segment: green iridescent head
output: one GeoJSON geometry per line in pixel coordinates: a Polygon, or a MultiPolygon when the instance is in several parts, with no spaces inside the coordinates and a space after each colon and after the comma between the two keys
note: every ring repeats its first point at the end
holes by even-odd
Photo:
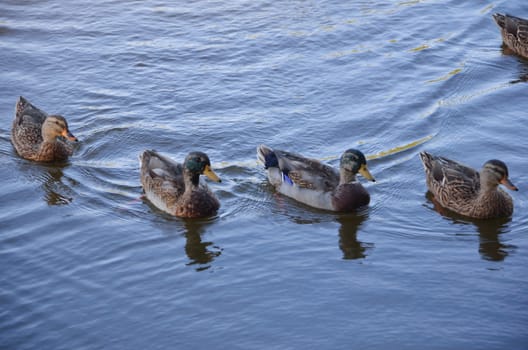
{"type": "Polygon", "coordinates": [[[213,181],[217,182],[221,182],[220,178],[216,174],[211,168],[211,164],[209,158],[205,153],[201,152],[191,152],[185,159],[184,164],[184,168],[189,172],[194,175],[202,175],[202,174],[206,176],[213,181]]]}
{"type": "Polygon", "coordinates": [[[340,168],[353,173],[354,174],[359,173],[368,180],[375,182],[375,180],[368,170],[366,158],[362,152],[358,150],[354,149],[348,149],[342,154],[340,161],[340,168]]]}

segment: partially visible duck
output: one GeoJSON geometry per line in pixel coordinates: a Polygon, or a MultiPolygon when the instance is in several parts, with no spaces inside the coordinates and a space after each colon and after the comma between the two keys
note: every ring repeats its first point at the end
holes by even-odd
{"type": "Polygon", "coordinates": [[[490,160],[486,162],[480,172],[452,160],[421,151],[420,155],[425,171],[427,185],[435,200],[442,206],[462,215],[481,219],[511,216],[513,212],[513,200],[506,192],[499,188],[499,183],[514,191],[518,190],[508,178],[508,169],[505,163],[499,160],[490,160]]]}
{"type": "Polygon", "coordinates": [[[214,215],[220,207],[220,203],[215,196],[208,188],[206,184],[201,184],[199,178],[202,174],[217,182],[221,181],[211,168],[210,160],[204,152],[190,152],[182,164],[178,163],[171,159],[161,155],[153,150],[145,150],[140,156],[140,179],[147,199],[158,208],[168,213],[179,217],[190,218],[204,217],[214,215]]]}
{"type": "Polygon", "coordinates": [[[495,13],[493,17],[498,26],[499,26],[503,41],[512,51],[521,56],[528,58],[528,20],[521,18],[505,14],[495,13]]]}
{"type": "Polygon", "coordinates": [[[339,171],[314,159],[310,159],[295,153],[273,149],[261,144],[257,149],[257,156],[267,171],[268,180],[275,188],[279,192],[300,202],[316,208],[340,212],[351,212],[370,203],[370,195],[356,178],[358,172],[368,180],[375,181],[374,177],[369,172],[364,154],[360,150],[350,149],[345,151],[341,157],[339,171]]]}
{"type": "Polygon", "coordinates": [[[66,119],[59,115],[49,115],[34,106],[21,96],[16,104],[15,113],[15,118],[12,125],[11,140],[18,154],[23,158],[40,162],[63,161],[73,154],[73,147],[65,140],[76,141],[78,140],[70,131],[66,119]]]}

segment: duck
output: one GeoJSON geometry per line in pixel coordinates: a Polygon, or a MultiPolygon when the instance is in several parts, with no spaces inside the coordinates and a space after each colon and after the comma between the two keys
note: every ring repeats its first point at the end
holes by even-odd
{"type": "Polygon", "coordinates": [[[513,210],[513,201],[511,196],[500,188],[500,184],[515,192],[519,189],[509,180],[508,169],[504,162],[496,159],[488,160],[479,171],[453,160],[423,151],[419,154],[425,170],[426,183],[435,200],[443,207],[464,216],[479,219],[486,219],[512,216],[513,210]]]}
{"type": "Polygon", "coordinates": [[[528,20],[521,18],[505,14],[495,13],[493,17],[497,25],[499,26],[503,41],[512,51],[518,55],[528,58],[528,20]]]}
{"type": "Polygon", "coordinates": [[[367,166],[366,158],[361,151],[354,149],[347,149],[340,158],[340,165],[338,170],[315,159],[311,159],[296,153],[274,149],[260,144],[257,148],[257,159],[263,164],[266,171],[268,180],[275,190],[282,194],[314,208],[337,212],[352,212],[370,203],[370,196],[368,192],[356,178],[356,174],[359,173],[368,180],[375,182],[367,166]]]}
{"type": "Polygon", "coordinates": [[[200,183],[200,175],[204,175],[216,182],[221,182],[221,180],[212,169],[209,157],[204,152],[194,151],[189,153],[182,164],[160,154],[154,150],[145,150],[140,155],[140,179],[146,198],[159,209],[172,215],[183,218],[198,218],[212,216],[218,211],[220,204],[215,195],[210,191],[205,183],[200,183]]]}
{"type": "Polygon", "coordinates": [[[22,158],[39,162],[65,161],[73,154],[73,146],[65,140],[77,142],[79,140],[70,132],[66,119],[60,115],[49,115],[36,107],[23,97],[20,96],[16,104],[15,111],[15,117],[12,125],[11,138],[12,143],[16,151],[22,158]]]}

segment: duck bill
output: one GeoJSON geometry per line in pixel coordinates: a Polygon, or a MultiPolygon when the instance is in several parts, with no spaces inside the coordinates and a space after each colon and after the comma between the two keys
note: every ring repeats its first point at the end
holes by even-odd
{"type": "Polygon", "coordinates": [[[78,140],[68,129],[64,129],[60,135],[71,141],[78,141],[78,140]]]}
{"type": "Polygon", "coordinates": [[[221,182],[221,180],[217,175],[210,167],[209,165],[206,165],[205,170],[204,168],[203,174],[209,178],[211,180],[217,182],[221,182]]]}
{"type": "Polygon", "coordinates": [[[505,177],[499,182],[503,185],[509,189],[514,191],[518,191],[518,188],[506,177],[505,177]]]}
{"type": "Polygon", "coordinates": [[[366,164],[362,164],[359,170],[359,173],[365,178],[370,181],[375,182],[375,179],[369,171],[366,164]]]}

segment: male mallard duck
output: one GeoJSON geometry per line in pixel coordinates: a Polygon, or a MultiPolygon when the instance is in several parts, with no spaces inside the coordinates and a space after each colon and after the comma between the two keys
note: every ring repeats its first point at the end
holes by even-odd
{"type": "Polygon", "coordinates": [[[437,202],[442,206],[462,215],[475,218],[490,218],[510,216],[513,211],[513,202],[511,197],[497,186],[501,184],[514,191],[519,190],[511,182],[508,177],[508,168],[501,160],[490,160],[485,163],[480,173],[471,168],[449,159],[432,155],[426,152],[421,152],[420,156],[425,169],[427,186],[437,202]]]}
{"type": "Polygon", "coordinates": [[[274,150],[264,145],[260,145],[257,149],[257,157],[264,164],[269,181],[277,191],[307,205],[321,209],[341,212],[354,210],[360,207],[368,205],[370,201],[370,195],[356,178],[358,172],[368,180],[376,181],[367,168],[366,159],[362,152],[352,149],[345,151],[340,160],[340,167],[339,171],[314,159],[310,159],[294,153],[278,150],[274,150]]]}
{"type": "Polygon", "coordinates": [[[77,142],[77,138],[69,131],[67,122],[64,117],[57,115],[49,115],[34,106],[21,96],[16,104],[15,113],[15,118],[12,125],[11,140],[17,152],[21,157],[31,160],[45,162],[66,160],[73,152],[72,146],[63,140],[65,139],[77,142]]]}
{"type": "Polygon", "coordinates": [[[210,167],[210,161],[207,155],[201,152],[190,152],[182,165],[151,150],[145,150],[140,156],[140,177],[147,199],[160,209],[175,216],[188,218],[203,217],[215,214],[220,205],[218,200],[205,184],[200,184],[199,179],[201,174],[205,175],[213,181],[222,182],[210,167]]]}
{"type": "Polygon", "coordinates": [[[504,14],[497,13],[492,16],[500,29],[503,41],[512,51],[521,56],[528,58],[528,20],[504,14]]]}

